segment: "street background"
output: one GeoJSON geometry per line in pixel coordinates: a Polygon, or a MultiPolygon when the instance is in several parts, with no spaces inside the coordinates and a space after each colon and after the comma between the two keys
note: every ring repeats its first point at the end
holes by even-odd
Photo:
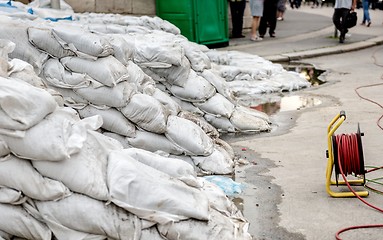
{"type": "MultiPolygon", "coordinates": [[[[278,21],[275,40],[267,37],[261,42],[251,42],[248,38],[231,40],[229,46],[218,50],[237,50],[255,54],[276,62],[288,60],[293,60],[311,64],[317,68],[325,70],[325,84],[300,91],[286,94],[314,98],[320,100],[322,104],[312,107],[292,111],[280,112],[272,116],[274,127],[273,132],[256,135],[224,138],[235,147],[240,158],[248,160],[249,164],[237,167],[235,180],[246,185],[245,191],[234,199],[242,208],[246,218],[250,221],[250,232],[256,240],[265,239],[297,239],[320,240],[335,239],[336,232],[344,228],[358,225],[383,224],[383,214],[369,207],[356,198],[332,198],[327,194],[325,186],[326,180],[325,176],[327,161],[325,152],[327,148],[327,127],[332,119],[343,109],[346,113],[347,119],[335,133],[356,133],[358,124],[365,135],[362,139],[365,165],[383,166],[383,132],[376,123],[383,113],[383,85],[369,86],[371,84],[383,84],[383,46],[380,46],[383,33],[383,10],[370,10],[372,23],[370,28],[360,25],[363,15],[362,9],[357,9],[358,17],[358,25],[351,29],[344,44],[340,44],[334,36],[334,29],[331,18],[333,11],[332,7],[312,8],[306,4],[299,9],[287,9],[284,21],[278,21]],[[356,91],[380,105],[364,100],[357,95],[356,91]]],[[[342,239],[382,239],[383,228],[373,228],[350,231],[341,234],[342,239]]],[[[383,208],[383,195],[370,191],[370,195],[365,200],[378,207],[383,208]]],[[[375,173],[366,175],[366,179],[383,176],[382,170],[375,173]]],[[[343,187],[334,187],[332,191],[349,191],[343,187]]]]}

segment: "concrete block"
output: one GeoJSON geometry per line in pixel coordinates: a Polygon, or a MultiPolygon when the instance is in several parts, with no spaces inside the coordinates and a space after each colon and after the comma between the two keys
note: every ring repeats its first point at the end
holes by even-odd
{"type": "Polygon", "coordinates": [[[155,5],[155,0],[133,0],[133,14],[138,15],[143,15],[154,16],[156,12],[155,5]]]}
{"type": "Polygon", "coordinates": [[[76,12],[82,13],[83,12],[95,12],[96,3],[95,0],[80,0],[82,1],[74,0],[65,0],[73,9],[76,12]]]}
{"type": "Polygon", "coordinates": [[[134,0],[94,0],[96,1],[95,6],[95,12],[102,13],[107,13],[126,14],[133,14],[133,10],[132,5],[134,0]]]}

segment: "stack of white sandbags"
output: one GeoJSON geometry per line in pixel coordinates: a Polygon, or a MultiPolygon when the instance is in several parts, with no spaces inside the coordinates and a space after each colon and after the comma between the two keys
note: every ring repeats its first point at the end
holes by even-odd
{"type": "Polygon", "coordinates": [[[177,159],[163,157],[141,149],[124,149],[119,142],[96,131],[102,124],[102,118],[98,116],[80,119],[76,111],[71,108],[58,106],[53,96],[43,89],[34,87],[18,79],[0,77],[0,231],[7,235],[29,239],[117,239],[160,239],[161,235],[169,239],[187,239],[191,238],[204,239],[220,238],[227,239],[250,239],[247,229],[248,223],[241,214],[230,202],[221,190],[213,187],[209,183],[197,178],[192,166],[177,159]],[[193,227],[195,232],[184,231],[193,227]]]}

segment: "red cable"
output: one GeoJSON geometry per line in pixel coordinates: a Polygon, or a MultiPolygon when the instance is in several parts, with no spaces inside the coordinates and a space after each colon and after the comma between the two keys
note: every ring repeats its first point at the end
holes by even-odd
{"type": "Polygon", "coordinates": [[[354,226],[346,228],[345,228],[341,230],[336,233],[336,239],[339,240],[343,240],[339,237],[339,233],[340,234],[346,231],[351,230],[365,228],[372,228],[383,227],[383,224],[378,224],[376,225],[366,225],[354,226]]]}
{"type": "MultiPolygon", "coordinates": [[[[348,187],[354,194],[360,200],[364,203],[373,208],[381,212],[383,212],[383,210],[374,206],[371,205],[362,199],[351,187],[346,179],[345,175],[343,174],[341,164],[339,160],[341,159],[338,159],[339,168],[340,168],[342,175],[342,176],[348,187]]],[[[336,237],[337,240],[342,240],[339,236],[340,233],[350,230],[361,228],[368,228],[383,227],[382,223],[377,225],[368,225],[356,226],[345,228],[337,232],[336,237]]],[[[379,83],[377,84],[373,84],[369,85],[361,86],[355,89],[356,94],[361,98],[377,105],[381,108],[383,109],[383,106],[377,102],[362,96],[359,94],[358,90],[362,88],[372,87],[376,86],[383,85],[383,83],[379,83]]],[[[378,127],[383,131],[383,127],[380,125],[380,121],[383,119],[383,115],[382,114],[377,121],[376,123],[378,127]]],[[[377,63],[375,56],[376,51],[373,56],[375,65],[383,67],[383,65],[377,63]]],[[[383,165],[382,167],[378,167],[365,172],[367,173],[383,168],[383,165]]],[[[382,78],[383,74],[381,77],[382,78]]]]}
{"type": "MultiPolygon", "coordinates": [[[[357,135],[353,134],[349,135],[344,134],[340,135],[337,135],[336,138],[338,149],[337,148],[338,154],[338,163],[340,172],[347,186],[353,193],[357,198],[370,207],[383,213],[383,209],[377,207],[369,203],[360,197],[353,189],[347,180],[345,175],[354,173],[355,175],[364,173],[360,173],[360,164],[359,151],[357,143],[357,135]]],[[[342,240],[339,236],[340,233],[350,230],[362,228],[368,228],[383,227],[383,224],[376,225],[367,225],[355,226],[342,229],[336,233],[336,240],[342,240]]]]}

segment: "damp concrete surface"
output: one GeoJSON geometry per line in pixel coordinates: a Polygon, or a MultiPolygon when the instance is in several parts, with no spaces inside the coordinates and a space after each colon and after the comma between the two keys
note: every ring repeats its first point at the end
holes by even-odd
{"type": "MultiPolygon", "coordinates": [[[[346,111],[346,120],[335,133],[356,133],[358,124],[364,134],[362,139],[363,145],[365,165],[382,166],[383,149],[381,144],[383,139],[383,131],[377,125],[377,121],[383,112],[383,108],[361,98],[357,93],[383,104],[383,84],[368,88],[367,85],[382,83],[383,65],[383,46],[378,46],[363,50],[308,59],[304,59],[318,69],[326,69],[326,83],[321,85],[291,93],[291,96],[297,95],[318,100],[321,104],[285,111],[278,111],[271,116],[272,130],[266,133],[234,135],[223,135],[222,138],[233,146],[237,156],[244,164],[236,165],[234,181],[245,184],[243,192],[233,197],[233,200],[243,212],[245,217],[250,222],[249,231],[256,240],[295,239],[320,240],[335,239],[335,234],[342,229],[358,225],[383,224],[383,214],[369,207],[356,198],[333,198],[326,192],[326,169],[328,164],[326,154],[328,143],[327,128],[333,118],[341,111],[346,111]]],[[[383,234],[383,228],[373,228],[348,231],[341,234],[342,239],[379,239],[383,234]]],[[[366,201],[383,208],[383,196],[370,191],[366,201]]],[[[349,191],[346,187],[334,186],[331,191],[340,192],[349,191]]],[[[355,190],[365,190],[364,187],[355,187],[355,190]]],[[[377,176],[383,176],[382,171],[377,171],[377,176]]]]}

